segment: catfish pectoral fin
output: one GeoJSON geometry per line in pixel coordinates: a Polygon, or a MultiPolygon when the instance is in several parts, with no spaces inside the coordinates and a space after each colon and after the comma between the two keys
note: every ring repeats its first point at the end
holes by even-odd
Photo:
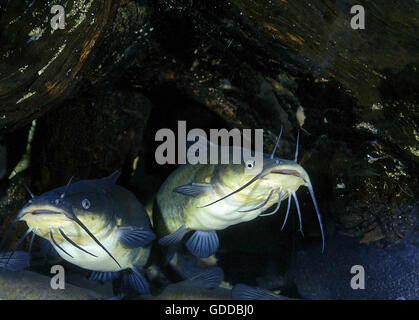
{"type": "Polygon", "coordinates": [[[156,238],[155,234],[151,230],[147,228],[136,228],[124,227],[120,227],[118,230],[119,235],[119,239],[124,246],[131,249],[133,248],[142,247],[147,245],[156,238]]]}
{"type": "Polygon", "coordinates": [[[199,258],[206,258],[212,255],[217,251],[219,246],[219,242],[218,237],[215,231],[206,232],[202,231],[196,231],[189,239],[186,243],[186,246],[191,253],[195,256],[199,258]]]}
{"type": "Polygon", "coordinates": [[[125,275],[124,282],[124,286],[127,288],[133,289],[141,294],[148,294],[149,292],[149,285],[143,274],[144,274],[144,270],[140,270],[135,267],[131,267],[131,273],[127,275],[125,275]]]}
{"type": "Polygon", "coordinates": [[[171,234],[159,239],[158,243],[163,246],[172,246],[177,244],[181,242],[183,238],[186,234],[188,231],[188,230],[185,226],[181,226],[178,230],[171,234]]]}
{"type": "Polygon", "coordinates": [[[174,190],[173,188],[173,192],[179,193],[188,196],[193,197],[197,197],[201,195],[212,191],[213,189],[212,185],[211,184],[201,183],[192,183],[184,185],[175,188],[174,190]]]}
{"type": "Polygon", "coordinates": [[[91,281],[98,281],[107,282],[112,281],[117,278],[118,278],[119,274],[119,272],[105,272],[93,271],[90,276],[89,279],[91,281]]]}

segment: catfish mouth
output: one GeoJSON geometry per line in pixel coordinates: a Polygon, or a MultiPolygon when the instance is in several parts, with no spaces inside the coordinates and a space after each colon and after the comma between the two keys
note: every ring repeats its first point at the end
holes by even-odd
{"type": "Polygon", "coordinates": [[[63,214],[60,212],[49,210],[33,210],[35,211],[31,211],[24,213],[26,214],[31,213],[29,214],[35,215],[39,215],[44,214],[42,215],[46,215],[63,214]]]}
{"type": "Polygon", "coordinates": [[[288,175],[292,175],[297,177],[302,178],[302,177],[299,171],[288,169],[283,169],[281,170],[272,170],[271,173],[280,174],[288,175]]]}
{"type": "Polygon", "coordinates": [[[293,169],[275,169],[270,172],[271,173],[276,174],[280,174],[284,175],[293,176],[300,179],[306,183],[308,183],[307,175],[303,172],[293,169]]]}
{"type": "Polygon", "coordinates": [[[301,173],[296,170],[288,169],[279,169],[275,170],[272,170],[271,173],[282,174],[289,175],[287,176],[292,176],[303,179],[304,181],[304,179],[301,174],[301,173]]]}
{"type": "Polygon", "coordinates": [[[21,213],[20,218],[21,219],[25,216],[29,215],[34,216],[41,216],[46,215],[50,216],[53,215],[57,215],[64,214],[64,213],[59,211],[47,209],[30,209],[32,210],[28,210],[21,213]]]}

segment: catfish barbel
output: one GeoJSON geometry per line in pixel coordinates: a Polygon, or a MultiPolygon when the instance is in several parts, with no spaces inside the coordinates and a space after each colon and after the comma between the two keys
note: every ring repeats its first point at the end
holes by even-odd
{"type": "Polygon", "coordinates": [[[300,225],[299,231],[303,234],[301,213],[296,193],[300,186],[307,187],[311,196],[320,226],[324,250],[324,233],[320,214],[309,176],[302,166],[296,162],[298,155],[298,138],[295,161],[278,158],[274,156],[282,133],[282,129],[271,155],[263,154],[263,168],[261,172],[255,175],[245,174],[245,167],[249,164],[243,161],[239,164],[186,164],[179,167],[169,176],[158,191],[153,219],[156,232],[160,239],[159,243],[166,252],[169,261],[187,233],[194,232],[186,242],[186,246],[193,255],[199,258],[204,258],[212,255],[218,250],[219,242],[216,232],[236,224],[252,220],[259,216],[273,215],[279,210],[281,202],[288,198],[288,204],[283,229],[287,221],[292,199],[294,199],[298,214],[300,225]],[[264,212],[275,204],[275,208],[271,213],[264,212]]]}
{"type": "MultiPolygon", "coordinates": [[[[39,196],[35,196],[28,190],[32,198],[21,210],[5,236],[4,241],[13,225],[19,221],[25,221],[29,228],[19,242],[18,246],[28,234],[33,232],[31,243],[35,234],[49,241],[61,257],[71,263],[85,269],[92,270],[91,280],[109,281],[118,277],[118,272],[127,269],[123,283],[141,293],[146,293],[150,290],[144,275],[143,268],[150,255],[150,244],[155,238],[149,219],[144,208],[131,192],[116,184],[121,172],[117,171],[108,177],[94,180],[82,180],[71,184],[71,178],[67,185],[45,193],[39,196]]],[[[8,262],[27,263],[24,259],[14,259],[11,254],[8,262]]]]}

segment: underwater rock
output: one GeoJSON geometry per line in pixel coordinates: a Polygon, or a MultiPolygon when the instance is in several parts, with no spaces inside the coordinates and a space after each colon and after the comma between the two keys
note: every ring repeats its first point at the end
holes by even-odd
{"type": "Polygon", "coordinates": [[[105,298],[102,295],[92,290],[81,288],[68,283],[65,284],[65,290],[54,290],[51,286],[51,277],[46,276],[29,271],[21,271],[17,272],[5,271],[0,271],[0,299],[11,300],[81,300],[92,299],[96,300],[105,298]]]}
{"type": "Polygon", "coordinates": [[[378,243],[360,244],[353,238],[347,236],[337,235],[329,239],[329,243],[325,250],[324,255],[320,253],[318,245],[305,249],[299,250],[291,261],[287,275],[290,281],[294,283],[301,297],[307,299],[409,299],[417,300],[419,296],[418,288],[419,280],[418,270],[419,266],[419,254],[418,229],[412,234],[393,246],[383,247],[378,243]],[[352,290],[351,279],[356,275],[350,272],[353,265],[361,265],[365,271],[365,289],[352,290]]]}
{"type": "Polygon", "coordinates": [[[149,300],[231,300],[231,290],[226,289],[221,287],[210,289],[197,285],[193,281],[189,280],[185,280],[177,283],[169,284],[159,295],[151,296],[151,295],[142,297],[142,299],[149,300]]]}
{"type": "MultiPolygon", "coordinates": [[[[108,282],[92,281],[87,278],[86,275],[77,273],[67,273],[66,281],[70,284],[83,290],[89,290],[94,292],[104,298],[110,298],[114,296],[114,294],[112,286],[112,282],[108,282]]],[[[66,270],[70,269],[66,265],[66,270]]]]}

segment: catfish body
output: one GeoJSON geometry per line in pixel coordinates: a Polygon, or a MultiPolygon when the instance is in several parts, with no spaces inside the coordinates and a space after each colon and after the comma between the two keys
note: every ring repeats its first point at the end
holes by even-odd
{"type": "MultiPolygon", "coordinates": [[[[217,203],[209,207],[203,208],[198,208],[218,199],[229,191],[239,187],[245,183],[245,179],[240,178],[244,169],[241,165],[204,165],[200,164],[194,165],[187,164],[179,167],[170,175],[161,187],[157,195],[158,210],[162,213],[165,227],[169,233],[173,233],[183,225],[192,230],[210,231],[217,230],[221,230],[238,223],[248,221],[257,217],[266,207],[246,213],[240,212],[241,208],[245,208],[264,200],[269,190],[260,186],[256,186],[250,187],[234,199],[217,203]],[[214,188],[208,187],[209,191],[193,196],[186,196],[183,193],[175,192],[177,187],[193,184],[207,184],[215,187],[214,188]],[[227,177],[230,174],[235,177],[234,180],[227,177]],[[249,194],[254,194],[254,199],[250,198],[249,194]],[[233,173],[237,170],[237,174],[233,173]],[[249,196],[246,200],[245,196],[249,196]]],[[[164,233],[159,223],[161,220],[156,219],[156,226],[159,236],[164,233]]],[[[274,204],[276,202],[273,198],[267,206],[274,204]]]]}
{"type": "Polygon", "coordinates": [[[159,243],[165,248],[167,259],[171,258],[184,237],[189,231],[195,231],[186,242],[186,246],[193,255],[199,258],[205,258],[213,254],[217,251],[219,244],[216,232],[236,224],[252,220],[261,215],[270,215],[278,212],[281,201],[288,199],[287,220],[292,198],[295,202],[300,220],[300,229],[302,233],[301,215],[297,198],[295,192],[302,186],[306,186],[310,191],[322,231],[322,238],[324,242],[321,219],[308,174],[299,164],[294,161],[286,160],[263,154],[263,171],[255,175],[246,173],[245,169],[247,165],[243,160],[241,164],[185,164],[176,169],[165,181],[158,192],[153,210],[153,220],[159,239],[159,243]],[[263,213],[276,203],[276,209],[268,214],[263,213]]]}
{"type": "Polygon", "coordinates": [[[148,285],[143,276],[142,268],[146,263],[150,254],[150,243],[156,237],[151,229],[149,218],[144,208],[131,192],[115,183],[121,173],[117,172],[107,178],[90,180],[82,180],[50,191],[38,196],[34,196],[20,212],[17,219],[26,222],[30,230],[49,241],[54,248],[62,258],[84,269],[93,270],[91,280],[112,280],[118,276],[117,272],[127,269],[132,270],[126,280],[133,288],[142,293],[148,292],[148,285]]]}

